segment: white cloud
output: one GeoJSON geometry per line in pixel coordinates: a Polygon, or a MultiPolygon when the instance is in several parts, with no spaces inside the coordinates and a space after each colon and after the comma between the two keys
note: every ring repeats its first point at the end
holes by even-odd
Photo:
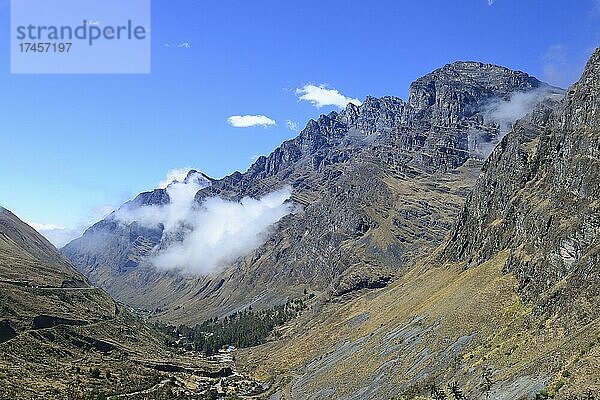
{"type": "Polygon", "coordinates": [[[185,179],[190,169],[187,169],[185,174],[178,174],[174,170],[167,180],[172,177],[179,178],[174,180],[170,180],[166,190],[170,200],[170,203],[164,206],[144,206],[140,207],[131,204],[127,204],[118,209],[115,214],[116,218],[128,224],[135,221],[144,226],[151,227],[157,227],[162,224],[166,231],[171,231],[183,226],[189,218],[194,208],[194,196],[200,189],[210,186],[210,182],[198,173],[191,175],[189,179],[185,179]]]}
{"type": "Polygon", "coordinates": [[[493,122],[499,125],[501,132],[508,132],[516,121],[533,111],[534,107],[545,99],[555,97],[560,98],[563,94],[545,86],[541,88],[532,90],[525,92],[513,92],[508,100],[502,100],[498,99],[491,102],[485,107],[484,114],[484,118],[489,122],[493,122]]]}
{"type": "Polygon", "coordinates": [[[69,227],[63,226],[56,224],[51,224],[31,222],[25,222],[29,225],[33,227],[36,231],[42,235],[56,247],[59,249],[74,239],[80,237],[90,225],[99,220],[104,218],[111,213],[114,209],[112,206],[106,205],[92,209],[89,214],[89,218],[82,222],[69,227]]]}
{"type": "Polygon", "coordinates": [[[179,168],[173,169],[168,171],[165,179],[158,183],[158,188],[166,188],[170,184],[175,181],[183,181],[191,170],[194,168],[190,167],[185,167],[183,168],[179,168]]]}
{"type": "Polygon", "coordinates": [[[115,217],[125,223],[135,222],[148,227],[154,227],[162,225],[164,229],[161,244],[149,261],[158,268],[167,270],[180,269],[195,273],[209,273],[234,261],[261,245],[267,238],[273,224],[294,210],[294,204],[285,201],[291,196],[291,188],[286,188],[257,199],[245,198],[238,202],[230,201],[216,197],[206,198],[202,204],[198,204],[194,198],[197,191],[211,183],[203,179],[189,179],[185,182],[177,182],[166,188],[172,202],[163,206],[123,207],[116,212],[115,217]]]}
{"type": "MultiPolygon", "coordinates": [[[[105,205],[94,208],[88,212],[88,216],[72,226],[64,226],[56,224],[46,223],[27,222],[59,249],[74,239],[80,237],[85,231],[85,230],[96,222],[105,218],[115,210],[113,206],[108,205],[105,205]]],[[[169,193],[176,205],[185,200],[179,200],[182,198],[187,199],[188,197],[192,199],[196,192],[202,187],[209,186],[210,182],[200,174],[196,174],[195,179],[191,179],[188,183],[193,182],[196,186],[184,184],[185,185],[171,185],[175,187],[169,193]]],[[[182,182],[185,180],[188,174],[194,168],[188,167],[169,170],[165,179],[159,183],[158,188],[165,188],[175,181],[182,182]]],[[[149,219],[152,214],[145,215],[141,210],[138,218],[143,219],[149,224],[151,224],[149,219]]],[[[179,218],[175,215],[170,217],[173,219],[179,218]]],[[[175,210],[179,209],[179,206],[172,209],[175,210]]],[[[123,213],[121,209],[116,213],[123,213]]]]}
{"type": "Polygon", "coordinates": [[[276,125],[276,121],[263,115],[236,115],[228,118],[228,123],[234,127],[243,128],[257,126],[263,126],[263,127],[276,125]]]}
{"type": "Polygon", "coordinates": [[[357,105],[363,104],[358,99],[349,97],[342,95],[338,90],[331,88],[330,90],[325,84],[317,85],[308,84],[301,88],[297,88],[295,92],[299,99],[304,101],[308,101],[316,107],[320,108],[324,106],[335,106],[343,109],[350,103],[357,105]]]}
{"type": "Polygon", "coordinates": [[[540,88],[525,92],[513,92],[508,100],[498,99],[492,100],[484,107],[483,114],[485,123],[494,123],[498,125],[499,129],[498,134],[492,137],[489,133],[476,130],[472,130],[468,135],[469,145],[469,149],[482,157],[487,158],[502,139],[511,129],[514,123],[528,114],[534,109],[536,105],[549,98],[559,99],[563,95],[560,91],[547,87],[540,88]]]}
{"type": "Polygon", "coordinates": [[[299,129],[299,124],[296,122],[292,120],[287,120],[286,123],[287,128],[292,131],[297,132],[299,129]]]}
{"type": "Polygon", "coordinates": [[[293,210],[293,204],[284,202],[290,197],[291,191],[289,187],[265,196],[259,199],[245,198],[238,202],[227,201],[217,197],[213,197],[204,201],[201,208],[192,213],[188,222],[190,228],[183,241],[176,242],[159,251],[153,260],[153,264],[159,268],[168,269],[178,268],[198,273],[206,273],[227,265],[233,262],[238,258],[246,255],[266,241],[270,232],[271,226],[293,210]]]}
{"type": "MultiPolygon", "coordinates": [[[[166,48],[172,48],[187,49],[191,49],[191,47],[192,47],[190,42],[185,41],[183,42],[179,42],[175,44],[172,45],[171,43],[165,43],[162,45],[166,48]]],[[[148,27],[147,30],[149,30],[148,27]]]]}
{"type": "Polygon", "coordinates": [[[492,6],[494,4],[495,0],[487,0],[488,6],[492,6]]]}

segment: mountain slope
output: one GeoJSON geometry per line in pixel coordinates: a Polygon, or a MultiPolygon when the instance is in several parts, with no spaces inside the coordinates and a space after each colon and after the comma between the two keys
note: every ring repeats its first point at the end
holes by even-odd
{"type": "Polygon", "coordinates": [[[596,51],[590,60],[580,81],[570,89],[560,107],[551,112],[541,109],[518,127],[509,140],[505,140],[484,167],[485,173],[468,200],[451,240],[444,252],[452,261],[467,261],[467,267],[483,262],[501,250],[510,250],[510,256],[505,266],[506,271],[515,274],[519,281],[519,291],[524,298],[536,303],[536,312],[547,316],[568,312],[574,314],[582,321],[590,321],[600,316],[597,306],[600,294],[600,207],[600,103],[600,52],[596,51]]]}
{"type": "Polygon", "coordinates": [[[0,266],[0,273],[3,279],[17,281],[21,279],[40,285],[63,287],[78,286],[88,286],[86,279],[79,273],[75,271],[69,261],[56,250],[53,245],[40,235],[32,228],[24,224],[15,216],[6,209],[0,208],[0,255],[4,261],[0,266]],[[28,264],[35,264],[37,268],[24,268],[28,264]]]}
{"type": "Polygon", "coordinates": [[[159,238],[159,232],[144,232],[135,222],[128,225],[110,218],[97,224],[62,250],[80,270],[119,299],[136,307],[159,310],[161,319],[194,322],[204,318],[221,315],[247,306],[270,307],[300,294],[306,287],[326,297],[384,285],[442,242],[475,180],[481,164],[476,154],[479,145],[501,136],[500,126],[487,114],[490,103],[510,100],[513,94],[539,90],[549,93],[555,90],[524,73],[482,63],[458,62],[439,69],[412,84],[408,103],[396,97],[369,98],[359,107],[351,104],[340,113],[333,112],[310,121],[298,137],[283,144],[267,157],[261,157],[244,173],[236,173],[214,182],[195,196],[199,203],[212,195],[237,200],[245,196],[258,197],[288,184],[292,187],[292,200],[303,206],[303,213],[292,214],[280,220],[266,243],[224,270],[202,276],[157,271],[142,260],[159,238]],[[107,259],[103,256],[117,247],[110,244],[117,235],[141,246],[118,248],[118,257],[107,259]]]}
{"type": "Polygon", "coordinates": [[[448,395],[457,387],[467,398],[522,399],[526,398],[589,399],[600,397],[600,342],[599,253],[600,123],[600,52],[599,48],[591,58],[580,81],[572,87],[561,102],[547,101],[517,123],[486,162],[483,172],[463,208],[448,242],[388,287],[374,293],[364,293],[341,303],[328,303],[306,315],[288,327],[284,340],[244,351],[237,357],[248,369],[263,377],[278,376],[281,387],[276,399],[317,399],[326,397],[340,399],[429,398],[432,386],[448,395]]]}
{"type": "MultiPolygon", "coordinates": [[[[206,371],[217,371],[224,366],[197,357],[193,359],[172,353],[164,346],[162,337],[129,312],[127,308],[117,303],[103,290],[93,287],[48,241],[6,209],[0,207],[0,399],[54,398],[63,399],[95,398],[101,394],[122,394],[150,388],[169,376],[158,372],[155,366],[165,363],[206,371]],[[94,375],[93,368],[98,368],[98,374],[94,375]]],[[[164,384],[148,392],[158,396],[164,384]]],[[[191,375],[186,373],[178,376],[185,380],[191,375]]]]}

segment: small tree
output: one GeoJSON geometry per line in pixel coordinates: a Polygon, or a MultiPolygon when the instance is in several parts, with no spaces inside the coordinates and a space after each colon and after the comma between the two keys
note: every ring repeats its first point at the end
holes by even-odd
{"type": "Polygon", "coordinates": [[[431,386],[430,394],[431,392],[431,398],[435,400],[447,400],[447,397],[443,389],[438,387],[435,384],[431,386]]]}
{"type": "Polygon", "coordinates": [[[455,382],[448,385],[448,390],[449,388],[450,392],[455,400],[466,400],[466,398],[462,392],[462,391],[458,383],[455,382]]]}

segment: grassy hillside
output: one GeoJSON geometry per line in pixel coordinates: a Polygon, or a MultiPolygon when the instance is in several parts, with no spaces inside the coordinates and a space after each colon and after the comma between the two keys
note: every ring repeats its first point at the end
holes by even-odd
{"type": "Polygon", "coordinates": [[[599,252],[600,246],[599,181],[600,49],[597,49],[588,62],[581,80],[571,87],[562,101],[547,101],[517,123],[486,161],[483,170],[458,219],[448,243],[427,260],[416,260],[416,267],[385,289],[348,298],[340,303],[326,303],[290,328],[287,340],[244,352],[243,361],[260,376],[283,376],[278,399],[366,399],[431,397],[441,399],[453,392],[452,399],[592,399],[600,397],[600,325],[599,252]]]}
{"type": "Polygon", "coordinates": [[[155,398],[174,398],[169,393],[179,393],[184,398],[204,392],[215,385],[221,372],[232,368],[231,362],[205,359],[198,354],[172,351],[164,346],[164,337],[150,328],[123,306],[117,303],[103,290],[93,287],[42,237],[7,210],[0,209],[0,399],[96,399],[108,395],[133,393],[144,390],[145,395],[127,397],[133,399],[148,396],[155,398]]]}
{"type": "Polygon", "coordinates": [[[433,267],[426,265],[414,269],[388,288],[347,299],[340,304],[330,303],[308,313],[291,328],[300,335],[290,335],[282,341],[243,351],[237,358],[260,378],[279,377],[281,386],[280,398],[320,399],[326,397],[343,399],[382,398],[405,395],[409,398],[429,395],[431,384],[445,389],[455,381],[470,398],[485,398],[486,385],[491,398],[504,399],[530,398],[545,392],[567,399],[569,395],[582,395],[588,390],[599,391],[600,335],[600,319],[567,334],[558,320],[540,320],[532,316],[531,308],[521,302],[515,290],[517,282],[513,276],[501,273],[508,254],[501,254],[477,268],[464,271],[452,265],[433,267]]]}

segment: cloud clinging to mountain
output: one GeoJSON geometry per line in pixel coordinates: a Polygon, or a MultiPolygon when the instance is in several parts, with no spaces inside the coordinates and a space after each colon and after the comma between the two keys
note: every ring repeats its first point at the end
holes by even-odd
{"type": "Polygon", "coordinates": [[[543,87],[525,92],[518,92],[512,93],[508,99],[501,99],[497,98],[490,101],[483,109],[483,115],[486,122],[497,124],[499,129],[496,135],[492,139],[487,132],[483,132],[475,129],[468,132],[469,145],[470,150],[482,157],[487,158],[492,152],[496,146],[511,129],[514,123],[532,111],[540,103],[549,98],[559,98],[563,95],[560,90],[551,87],[543,86],[543,87]]]}
{"type": "Polygon", "coordinates": [[[293,211],[294,205],[286,201],[291,196],[291,189],[287,187],[257,199],[247,197],[238,202],[225,200],[217,197],[213,197],[205,200],[200,207],[192,211],[186,221],[186,233],[183,240],[174,242],[162,249],[153,257],[152,262],[156,267],[163,269],[181,269],[197,273],[208,273],[232,263],[238,258],[248,254],[266,241],[274,223],[293,211]]]}
{"type": "Polygon", "coordinates": [[[158,183],[158,188],[165,188],[174,181],[183,181],[191,170],[194,168],[191,167],[185,167],[179,168],[169,170],[164,180],[158,183]]]}
{"type": "Polygon", "coordinates": [[[163,227],[163,234],[160,246],[155,251],[148,261],[159,269],[170,270],[177,269],[200,274],[210,273],[235,261],[264,243],[274,223],[293,211],[295,206],[286,200],[291,197],[291,188],[286,187],[257,199],[247,197],[237,201],[226,200],[218,197],[210,197],[199,203],[195,201],[195,196],[198,191],[211,183],[201,175],[197,174],[169,185],[166,189],[170,199],[170,203],[163,205],[138,206],[131,204],[124,206],[115,213],[115,218],[126,224],[134,222],[146,227],[153,228],[163,227]]]}

